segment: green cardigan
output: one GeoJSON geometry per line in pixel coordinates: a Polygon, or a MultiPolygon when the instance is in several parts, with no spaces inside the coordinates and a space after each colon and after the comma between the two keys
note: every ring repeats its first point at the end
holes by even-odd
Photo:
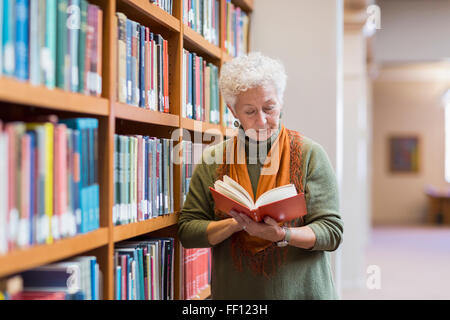
{"type": "MultiPolygon", "coordinates": [[[[208,242],[206,230],[209,223],[217,219],[214,213],[214,203],[208,187],[213,185],[216,180],[216,165],[213,160],[217,152],[222,154],[225,142],[206,148],[203,153],[201,162],[196,166],[191,179],[188,194],[180,215],[178,226],[178,236],[184,248],[197,248],[212,247],[212,269],[211,290],[213,299],[338,299],[332,276],[329,251],[335,251],[342,241],[343,229],[343,222],[339,213],[338,193],[336,178],[328,157],[323,147],[309,138],[303,136],[301,164],[308,213],[304,218],[305,222],[313,231],[316,236],[316,242],[313,248],[309,250],[288,246],[286,259],[281,267],[268,279],[263,276],[253,274],[248,268],[244,267],[244,271],[239,271],[235,268],[231,254],[231,237],[214,246],[208,242]]],[[[255,192],[261,166],[261,161],[255,164],[248,164],[247,166],[253,189],[255,192]]],[[[248,138],[245,145],[248,151],[248,138]]],[[[274,250],[283,250],[278,247],[274,250]]]]}

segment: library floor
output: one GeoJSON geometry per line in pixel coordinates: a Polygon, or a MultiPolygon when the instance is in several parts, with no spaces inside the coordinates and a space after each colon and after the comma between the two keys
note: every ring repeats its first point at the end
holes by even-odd
{"type": "Polygon", "coordinates": [[[382,299],[405,299],[410,300],[425,299],[446,300],[450,299],[450,227],[379,227],[373,229],[366,253],[366,265],[379,265],[381,273],[381,286],[380,290],[372,289],[349,289],[343,290],[342,299],[355,299],[362,300],[371,299],[375,300],[382,299]]]}

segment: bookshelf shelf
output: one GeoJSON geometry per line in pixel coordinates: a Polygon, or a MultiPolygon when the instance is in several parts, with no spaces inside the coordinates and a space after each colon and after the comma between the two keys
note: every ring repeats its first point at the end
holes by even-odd
{"type": "Polygon", "coordinates": [[[0,101],[9,103],[25,105],[62,111],[66,111],[93,115],[108,116],[109,112],[108,99],[96,97],[76,93],[68,92],[57,88],[53,89],[49,89],[43,86],[34,86],[26,82],[22,82],[11,78],[0,77],[0,101]]]}
{"type": "Polygon", "coordinates": [[[191,131],[202,132],[213,129],[221,133],[223,132],[221,125],[200,121],[187,118],[181,117],[180,120],[180,127],[191,131]]]}
{"type": "Polygon", "coordinates": [[[179,116],[171,114],[155,111],[134,106],[127,105],[122,103],[114,103],[113,105],[115,118],[136,121],[138,122],[155,124],[172,127],[179,127],[179,116]]]}
{"type": "Polygon", "coordinates": [[[144,15],[163,27],[168,29],[174,32],[180,32],[180,21],[176,18],[167,12],[155,5],[151,3],[147,0],[118,0],[118,11],[121,11],[121,9],[125,8],[128,10],[124,10],[128,13],[131,10],[137,14],[144,15]]]}
{"type": "Polygon", "coordinates": [[[168,215],[158,217],[144,221],[123,225],[115,226],[113,230],[113,241],[117,242],[125,240],[141,235],[148,233],[177,224],[179,212],[175,212],[168,215]]]}
{"type": "Polygon", "coordinates": [[[221,60],[222,55],[222,50],[217,46],[213,44],[208,41],[201,35],[188,26],[183,24],[183,31],[184,39],[187,43],[187,48],[195,51],[201,54],[205,54],[215,59],[221,60]]]}
{"type": "Polygon", "coordinates": [[[6,255],[0,257],[0,277],[23,271],[35,267],[74,256],[105,245],[108,243],[108,228],[101,228],[94,231],[69,238],[58,240],[51,244],[38,245],[25,249],[18,249],[11,252],[6,255]]]}

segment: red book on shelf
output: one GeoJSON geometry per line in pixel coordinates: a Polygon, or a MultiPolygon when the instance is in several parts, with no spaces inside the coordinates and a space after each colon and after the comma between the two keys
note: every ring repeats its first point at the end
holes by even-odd
{"type": "Polygon", "coordinates": [[[98,7],[97,14],[98,12],[97,19],[97,30],[96,28],[97,36],[97,50],[96,54],[97,58],[96,75],[96,87],[95,85],[96,90],[95,94],[98,98],[99,97],[101,96],[102,88],[102,43],[103,37],[102,39],[103,31],[103,11],[99,8],[98,7]]]}
{"type": "Polygon", "coordinates": [[[209,187],[217,209],[225,213],[229,213],[233,209],[238,212],[243,213],[258,223],[263,220],[265,216],[269,216],[278,222],[288,221],[306,215],[307,211],[306,203],[304,193],[297,194],[296,187],[292,184],[278,187],[265,192],[254,202],[246,190],[235,181],[225,175],[223,181],[219,180],[215,182],[214,188],[209,187]]]}
{"type": "Polygon", "coordinates": [[[23,291],[12,296],[10,300],[65,300],[65,292],[60,292],[30,291],[23,291]]]}
{"type": "Polygon", "coordinates": [[[163,70],[164,79],[163,84],[164,82],[164,111],[165,113],[169,113],[169,73],[168,46],[168,42],[167,40],[163,40],[163,62],[164,72],[163,70]]]}

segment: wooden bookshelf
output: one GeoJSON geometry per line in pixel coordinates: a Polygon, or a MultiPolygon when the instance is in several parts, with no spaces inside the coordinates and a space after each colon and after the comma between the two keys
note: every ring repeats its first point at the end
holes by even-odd
{"type": "Polygon", "coordinates": [[[6,255],[0,257],[0,277],[13,273],[20,272],[35,267],[73,256],[106,245],[108,242],[108,228],[101,228],[85,234],[77,235],[71,238],[67,238],[55,241],[51,244],[46,244],[33,246],[27,249],[18,249],[11,252],[6,255]]]}
{"type": "MultiPolygon", "coordinates": [[[[181,165],[174,165],[174,213],[140,222],[117,226],[113,225],[112,210],[114,202],[114,134],[118,133],[119,127],[122,121],[127,124],[120,128],[120,134],[143,134],[151,136],[169,135],[175,129],[180,128],[204,133],[207,129],[215,129],[223,137],[226,127],[219,125],[188,119],[181,117],[182,107],[182,48],[203,56],[219,67],[231,58],[222,46],[213,45],[198,33],[182,23],[182,0],[173,0],[173,15],[168,13],[146,0],[89,0],[89,2],[98,5],[103,11],[102,78],[102,97],[96,97],[33,85],[10,78],[0,76],[0,116],[3,121],[11,121],[12,106],[19,105],[27,111],[32,109],[34,113],[53,114],[64,116],[94,117],[99,119],[98,139],[99,143],[100,225],[98,230],[68,238],[58,240],[51,244],[38,245],[25,249],[18,249],[0,256],[0,277],[5,277],[35,267],[86,254],[96,255],[103,277],[103,299],[114,300],[114,267],[113,260],[115,243],[143,235],[155,235],[162,234],[175,238],[175,298],[179,299],[183,290],[180,273],[182,261],[178,258],[181,249],[177,236],[177,223],[181,208],[181,165]],[[116,12],[123,12],[128,18],[144,24],[157,33],[161,33],[169,42],[169,51],[170,113],[162,113],[117,102],[117,33],[116,12]]],[[[239,6],[249,14],[253,9],[253,0],[233,0],[234,4],[239,6]]],[[[198,299],[206,299],[211,293],[209,286],[199,295],[198,299]]],[[[220,123],[223,123],[223,106],[221,105],[220,123]]],[[[176,144],[184,135],[180,133],[176,144]]],[[[220,0],[221,4],[227,0],[220,0]]]]}
{"type": "Polygon", "coordinates": [[[50,109],[57,111],[66,111],[94,115],[105,116],[109,116],[109,108],[107,99],[69,92],[57,88],[53,89],[49,89],[43,86],[35,86],[28,83],[18,81],[12,78],[0,77],[0,101],[10,103],[50,109]]]}

